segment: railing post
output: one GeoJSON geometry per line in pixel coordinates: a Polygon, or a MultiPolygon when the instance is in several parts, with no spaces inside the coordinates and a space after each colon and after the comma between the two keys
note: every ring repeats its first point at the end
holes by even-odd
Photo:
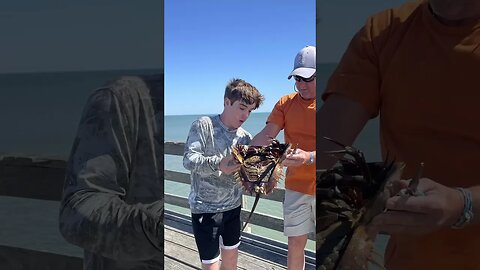
{"type": "MultiPolygon", "coordinates": [[[[245,209],[246,209],[247,203],[247,196],[243,195],[242,196],[242,208],[245,209]]],[[[244,232],[251,233],[251,228],[250,224],[245,228],[244,232]]],[[[242,227],[244,226],[245,222],[242,222],[242,227]]]]}

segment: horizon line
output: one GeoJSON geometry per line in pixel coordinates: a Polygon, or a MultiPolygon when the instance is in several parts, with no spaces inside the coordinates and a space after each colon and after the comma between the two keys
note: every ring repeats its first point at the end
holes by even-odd
{"type": "MultiPolygon", "coordinates": [[[[216,115],[221,113],[216,112],[218,113],[198,113],[194,114],[190,113],[186,114],[164,114],[164,118],[166,116],[190,116],[207,115],[216,115]]],[[[270,113],[270,111],[255,111],[257,112],[253,112],[250,114],[266,113],[270,113]]]]}
{"type": "Polygon", "coordinates": [[[161,73],[165,73],[164,72],[163,66],[162,68],[155,68],[149,67],[151,68],[133,68],[129,69],[125,68],[111,69],[86,69],[70,70],[66,70],[36,71],[30,71],[8,72],[0,72],[0,75],[7,75],[26,74],[35,74],[56,73],[66,73],[87,72],[95,72],[116,71],[138,71],[147,70],[156,71],[161,73]]]}

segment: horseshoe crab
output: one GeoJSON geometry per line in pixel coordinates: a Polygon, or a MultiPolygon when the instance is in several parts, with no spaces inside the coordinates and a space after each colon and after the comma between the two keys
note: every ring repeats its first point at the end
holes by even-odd
{"type": "Polygon", "coordinates": [[[281,162],[285,159],[290,148],[290,144],[283,144],[273,138],[271,144],[266,146],[235,145],[232,149],[232,153],[234,157],[241,165],[240,169],[234,173],[234,178],[241,183],[246,191],[251,195],[255,194],[255,200],[251,211],[247,220],[242,229],[243,230],[248,223],[255,209],[261,194],[267,195],[272,192],[281,178],[283,178],[283,172],[281,162]]]}
{"type": "Polygon", "coordinates": [[[316,242],[317,270],[323,270],[368,269],[368,263],[372,263],[383,268],[382,264],[374,260],[373,239],[370,239],[366,231],[366,227],[373,217],[384,210],[386,200],[391,196],[390,191],[394,180],[400,178],[404,165],[393,161],[388,161],[388,154],[385,162],[367,163],[362,152],[353,147],[344,145],[329,138],[324,138],[335,143],[343,148],[342,150],[325,152],[338,158],[338,162],[334,167],[327,170],[317,170],[316,196],[319,203],[317,207],[316,234],[316,242]]]}

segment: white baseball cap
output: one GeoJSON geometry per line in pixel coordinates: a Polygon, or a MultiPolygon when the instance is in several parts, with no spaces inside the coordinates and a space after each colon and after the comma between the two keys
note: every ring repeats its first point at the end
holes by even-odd
{"type": "Polygon", "coordinates": [[[306,46],[300,50],[297,54],[295,58],[293,71],[289,74],[288,79],[289,79],[293,76],[300,76],[304,78],[310,78],[316,71],[316,46],[306,46]]]}

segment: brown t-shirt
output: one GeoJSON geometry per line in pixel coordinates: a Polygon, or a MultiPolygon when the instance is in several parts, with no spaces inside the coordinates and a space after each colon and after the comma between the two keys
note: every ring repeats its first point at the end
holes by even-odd
{"type": "MultiPolygon", "coordinates": [[[[380,114],[381,143],[383,157],[387,152],[398,161],[405,161],[407,166],[402,178],[408,179],[413,176],[420,162],[425,162],[424,176],[448,186],[467,187],[480,184],[480,179],[477,169],[480,164],[480,113],[479,109],[480,93],[480,22],[460,27],[444,26],[434,17],[425,1],[419,1],[382,12],[369,18],[366,24],[354,37],[336,70],[330,79],[322,98],[326,100],[331,93],[341,95],[360,103],[370,114],[372,118],[380,114]]],[[[471,225],[462,230],[444,229],[425,236],[393,235],[387,249],[386,260],[388,269],[480,269],[480,225],[471,225]]]]}

